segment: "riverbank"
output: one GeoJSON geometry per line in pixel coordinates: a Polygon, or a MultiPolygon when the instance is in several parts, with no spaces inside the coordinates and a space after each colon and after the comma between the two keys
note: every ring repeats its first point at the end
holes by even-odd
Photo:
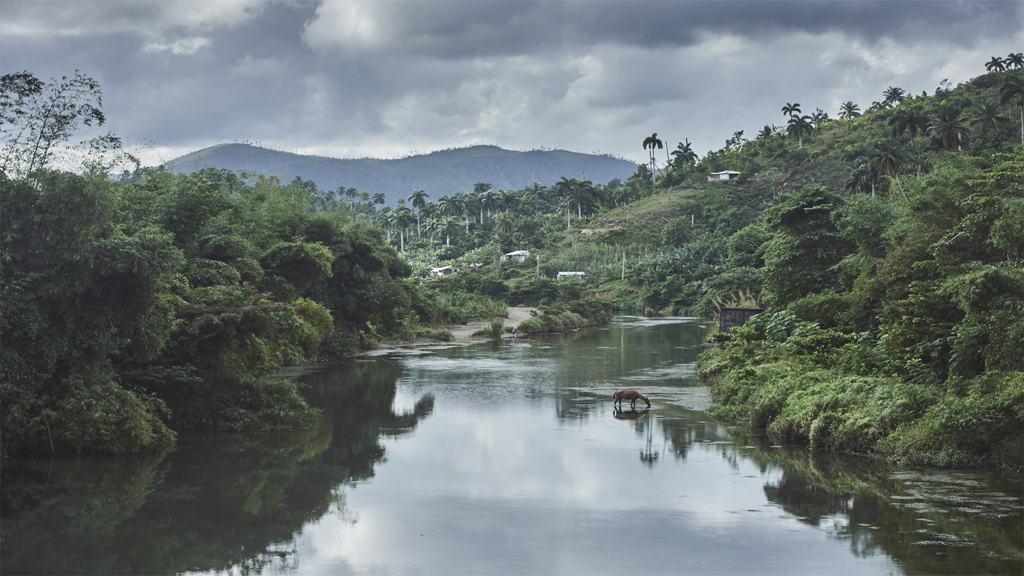
{"type": "Polygon", "coordinates": [[[788,336],[777,327],[788,318],[785,312],[757,316],[743,327],[733,330],[726,342],[701,354],[696,361],[701,381],[710,386],[716,404],[710,411],[716,417],[748,423],[753,430],[763,431],[775,441],[796,440],[817,451],[875,454],[897,464],[946,468],[1024,468],[1024,373],[1017,371],[991,371],[972,378],[952,377],[945,382],[929,374],[929,366],[919,365],[916,372],[901,371],[900,361],[889,356],[867,335],[850,335],[804,323],[790,327],[788,336]],[[773,338],[767,336],[773,329],[780,333],[773,338]]]}
{"type": "MultiPolygon", "coordinates": [[[[469,340],[475,332],[489,327],[490,322],[470,322],[466,324],[448,326],[447,328],[452,334],[454,340],[469,340]]],[[[506,328],[517,328],[522,321],[531,317],[536,308],[524,307],[508,307],[508,317],[504,320],[506,328]]],[[[507,333],[502,335],[503,338],[512,337],[507,333]]]]}

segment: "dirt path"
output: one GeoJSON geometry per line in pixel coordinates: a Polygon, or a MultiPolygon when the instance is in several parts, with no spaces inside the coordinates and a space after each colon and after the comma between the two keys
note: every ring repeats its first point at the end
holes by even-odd
{"type": "MultiPolygon", "coordinates": [[[[489,326],[489,322],[472,322],[465,325],[457,325],[448,327],[456,340],[468,340],[474,332],[489,326]]],[[[530,311],[536,309],[523,307],[509,307],[508,312],[508,317],[504,321],[506,327],[517,327],[521,321],[531,316],[530,311]]],[[[503,335],[503,337],[509,337],[508,333],[503,335]]]]}

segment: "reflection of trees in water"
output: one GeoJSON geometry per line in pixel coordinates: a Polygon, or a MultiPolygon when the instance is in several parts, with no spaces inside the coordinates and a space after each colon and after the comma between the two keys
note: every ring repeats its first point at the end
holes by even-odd
{"type": "MultiPolygon", "coordinates": [[[[767,498],[805,523],[822,528],[833,538],[848,541],[852,552],[860,557],[884,553],[910,573],[945,574],[970,573],[1021,573],[1024,567],[1021,547],[1022,535],[1020,498],[1008,506],[1006,494],[1020,493],[1020,480],[1015,478],[1013,487],[999,486],[994,476],[985,481],[966,484],[971,490],[959,490],[954,483],[949,497],[954,509],[941,510],[942,492],[919,490],[915,484],[893,478],[893,471],[877,461],[813,453],[803,449],[773,449],[759,439],[749,438],[759,449],[744,450],[744,459],[752,459],[763,470],[781,470],[763,487],[767,498]],[[985,504],[990,496],[995,505],[985,504]]],[[[921,471],[925,477],[946,474],[940,471],[921,471]]]]}
{"type": "Polygon", "coordinates": [[[345,518],[343,485],[372,476],[374,467],[385,455],[379,438],[406,434],[433,411],[433,397],[423,396],[410,412],[393,412],[398,369],[384,361],[366,365],[346,365],[305,378],[312,402],[324,408],[321,426],[305,431],[247,436],[229,434],[181,436],[177,450],[170,454],[114,460],[80,459],[48,460],[19,460],[6,462],[3,472],[2,561],[5,573],[163,573],[230,568],[247,573],[288,570],[297,560],[284,546],[301,527],[333,509],[345,518]]]}

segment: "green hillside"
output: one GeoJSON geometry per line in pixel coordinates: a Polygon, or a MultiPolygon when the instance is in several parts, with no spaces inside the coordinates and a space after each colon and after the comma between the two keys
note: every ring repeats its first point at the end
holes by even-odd
{"type": "Polygon", "coordinates": [[[421,238],[402,218],[402,206],[377,218],[420,275],[430,266],[453,263],[464,271],[443,279],[426,279],[424,285],[450,295],[466,291],[508,302],[543,306],[536,331],[558,327],[565,316],[588,311],[587,296],[596,297],[627,313],[717,316],[722,307],[766,307],[745,327],[715,337],[720,346],[700,357],[698,369],[712,387],[719,417],[744,421],[775,438],[800,440],[819,450],[876,453],[902,463],[951,467],[1022,466],[1024,450],[1024,240],[1024,72],[996,70],[958,85],[915,96],[891,86],[865,110],[849,102],[840,118],[802,113],[798,104],[751,137],[738,133],[722,147],[700,158],[678,145],[672,163],[641,166],[622,186],[598,187],[566,179],[547,190],[521,190],[490,218],[464,209],[456,227],[434,225],[450,216],[428,204],[419,211],[426,233],[421,238]],[[499,262],[498,254],[525,247],[532,251],[525,263],[499,262]],[[584,282],[554,279],[558,271],[585,271],[584,282]],[[731,181],[709,181],[709,174],[726,170],[739,172],[731,181]]]}
{"type": "Polygon", "coordinates": [[[559,150],[512,151],[492,146],[478,146],[440,151],[393,160],[369,159],[340,159],[317,156],[309,156],[277,151],[245,144],[221,144],[182,156],[166,164],[172,172],[193,172],[207,167],[274,175],[287,182],[297,176],[316,183],[321,190],[334,190],[343,186],[373,193],[383,193],[388,204],[416,189],[423,189],[433,197],[470,190],[476,182],[490,182],[495,190],[523,188],[536,182],[551,183],[563,176],[582,178],[601,183],[617,178],[625,180],[637,167],[631,162],[610,156],[577,153],[559,150]]]}

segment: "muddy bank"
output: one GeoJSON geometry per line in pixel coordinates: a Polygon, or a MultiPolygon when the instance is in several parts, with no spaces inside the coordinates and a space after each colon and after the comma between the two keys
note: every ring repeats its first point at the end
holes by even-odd
{"type": "MultiPolygon", "coordinates": [[[[470,338],[473,333],[489,326],[489,322],[471,322],[465,325],[455,325],[446,327],[452,332],[455,340],[465,340],[470,338]]],[[[517,327],[521,321],[531,317],[531,312],[536,308],[520,307],[508,307],[508,317],[504,321],[506,327],[517,327]]],[[[503,337],[511,337],[511,334],[503,334],[503,337]]]]}

